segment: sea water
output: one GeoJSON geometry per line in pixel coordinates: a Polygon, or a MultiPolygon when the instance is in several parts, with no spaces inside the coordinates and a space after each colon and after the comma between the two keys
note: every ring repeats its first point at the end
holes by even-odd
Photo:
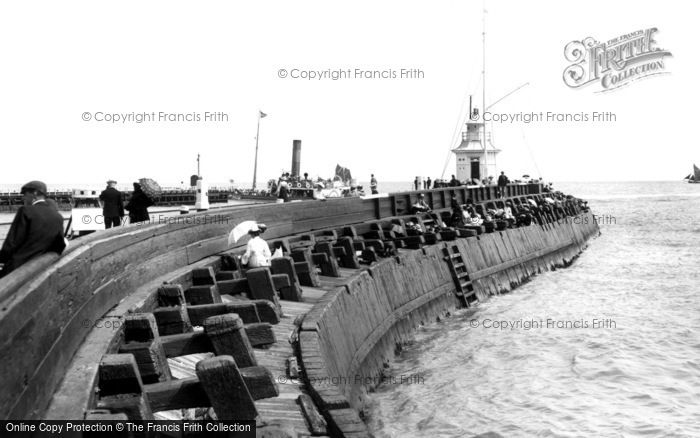
{"type": "Polygon", "coordinates": [[[541,274],[510,293],[494,297],[470,310],[461,311],[444,321],[421,327],[415,340],[387,370],[389,379],[372,394],[366,414],[370,428],[377,437],[467,437],[491,431],[510,437],[676,436],[700,437],[700,186],[681,182],[645,183],[596,183],[558,184],[556,188],[586,199],[599,219],[602,236],[590,241],[589,246],[570,267],[541,274]]]}

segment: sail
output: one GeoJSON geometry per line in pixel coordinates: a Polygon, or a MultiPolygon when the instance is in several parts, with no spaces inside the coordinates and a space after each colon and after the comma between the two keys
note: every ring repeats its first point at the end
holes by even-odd
{"type": "Polygon", "coordinates": [[[336,177],[340,180],[344,182],[348,182],[352,179],[350,170],[339,165],[336,165],[335,174],[336,177]]]}
{"type": "Polygon", "coordinates": [[[696,181],[700,181],[700,170],[695,164],[693,165],[694,171],[694,178],[692,178],[696,181]]]}

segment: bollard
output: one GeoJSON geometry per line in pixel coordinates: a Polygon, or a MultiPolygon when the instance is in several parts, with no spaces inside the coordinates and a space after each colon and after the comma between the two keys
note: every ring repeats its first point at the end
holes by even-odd
{"type": "Polygon", "coordinates": [[[139,374],[134,356],[130,354],[107,354],[102,357],[98,370],[98,381],[99,399],[97,403],[97,409],[106,409],[115,414],[122,413],[132,420],[145,420],[154,419],[147,396],[143,390],[143,384],[139,374]]]}
{"type": "Polygon", "coordinates": [[[238,315],[229,313],[206,318],[204,322],[204,330],[214,348],[214,352],[218,355],[231,355],[241,367],[257,366],[257,362],[251,345],[248,339],[243,322],[238,315]]]}
{"type": "Polygon", "coordinates": [[[144,383],[153,383],[171,379],[170,371],[162,344],[159,335],[155,318],[153,314],[134,314],[125,316],[124,337],[124,342],[119,349],[119,353],[124,354],[133,354],[140,373],[141,379],[144,383]]]}
{"type": "Polygon", "coordinates": [[[196,365],[196,372],[200,382],[206,393],[219,420],[254,420],[258,415],[254,402],[235,361],[232,356],[218,356],[200,361],[196,365]]]}
{"type": "Polygon", "coordinates": [[[281,288],[280,291],[281,298],[290,301],[302,301],[302,290],[299,284],[299,280],[296,272],[293,259],[290,257],[283,257],[279,258],[271,259],[271,270],[273,274],[286,274],[290,280],[290,285],[281,288]]]}

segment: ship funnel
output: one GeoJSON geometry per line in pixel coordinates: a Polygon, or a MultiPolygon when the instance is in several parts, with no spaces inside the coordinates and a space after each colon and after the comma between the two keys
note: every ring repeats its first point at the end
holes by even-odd
{"type": "Polygon", "coordinates": [[[300,176],[300,172],[301,150],[301,140],[293,140],[292,166],[291,167],[291,176],[296,177],[300,176]]]}

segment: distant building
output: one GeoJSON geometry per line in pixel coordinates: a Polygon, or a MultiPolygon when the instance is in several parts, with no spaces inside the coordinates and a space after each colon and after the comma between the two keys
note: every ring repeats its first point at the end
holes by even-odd
{"type": "Polygon", "coordinates": [[[462,142],[458,147],[452,150],[456,157],[456,178],[462,181],[471,181],[474,179],[481,180],[497,174],[496,167],[496,156],[501,150],[496,148],[491,141],[490,135],[487,136],[486,147],[486,157],[484,157],[484,150],[482,142],[482,134],[484,123],[471,121],[466,123],[466,130],[462,132],[462,142]]]}

